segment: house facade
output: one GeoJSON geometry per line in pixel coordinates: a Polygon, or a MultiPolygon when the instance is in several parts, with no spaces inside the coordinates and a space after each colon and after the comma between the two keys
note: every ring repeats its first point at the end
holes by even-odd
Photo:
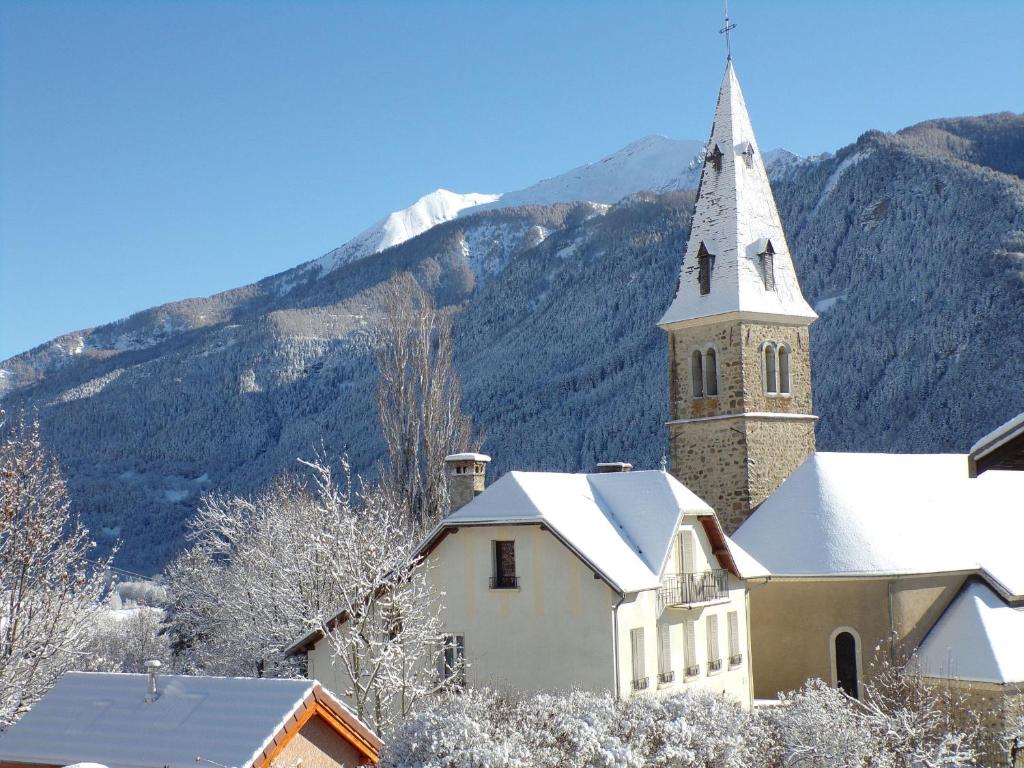
{"type": "MultiPolygon", "coordinates": [[[[425,540],[420,551],[441,602],[444,640],[437,659],[439,679],[453,686],[509,687],[526,692],[582,689],[613,692],[618,696],[702,688],[727,694],[748,708],[752,703],[752,675],[749,661],[747,579],[763,579],[767,574],[725,536],[712,510],[665,471],[630,472],[620,471],[585,474],[510,472],[448,516],[425,540]]],[[[307,649],[308,671],[339,692],[349,686],[340,667],[332,664],[329,643],[313,639],[307,649]]],[[[466,498],[463,485],[476,482],[478,474],[459,472],[462,461],[486,465],[486,457],[457,455],[448,462],[454,498],[466,498]]]]}

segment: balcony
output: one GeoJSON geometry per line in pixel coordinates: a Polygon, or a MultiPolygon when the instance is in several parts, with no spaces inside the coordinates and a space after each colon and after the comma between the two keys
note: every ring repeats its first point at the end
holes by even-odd
{"type": "Polygon", "coordinates": [[[675,671],[669,671],[665,672],[658,672],[658,684],[665,684],[672,683],[675,679],[675,671]]]}
{"type": "Polygon", "coordinates": [[[728,572],[722,568],[700,572],[668,574],[663,578],[661,586],[658,590],[658,605],[659,611],[669,607],[689,607],[728,599],[728,572]]]}
{"type": "Polygon", "coordinates": [[[498,576],[491,576],[489,579],[489,588],[493,590],[514,590],[519,589],[519,580],[518,576],[510,575],[502,575],[498,576]]]}
{"type": "Polygon", "coordinates": [[[708,669],[709,673],[714,672],[720,671],[722,667],[722,663],[721,659],[717,659],[713,660],[708,660],[708,669]]]}
{"type": "Polygon", "coordinates": [[[631,684],[634,691],[644,690],[648,688],[649,682],[649,678],[646,677],[642,678],[633,680],[631,684]]]}
{"type": "Polygon", "coordinates": [[[742,654],[737,654],[729,657],[729,663],[730,667],[735,667],[741,665],[743,658],[742,654]]]}

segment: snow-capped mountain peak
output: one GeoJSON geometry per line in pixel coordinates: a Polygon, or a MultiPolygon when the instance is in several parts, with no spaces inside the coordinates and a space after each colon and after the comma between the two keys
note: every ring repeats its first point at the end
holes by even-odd
{"type": "Polygon", "coordinates": [[[328,253],[316,262],[325,273],[345,264],[405,242],[438,224],[453,219],[464,209],[494,202],[501,198],[500,194],[473,193],[461,194],[440,188],[420,198],[407,208],[392,213],[342,246],[328,253]]]}

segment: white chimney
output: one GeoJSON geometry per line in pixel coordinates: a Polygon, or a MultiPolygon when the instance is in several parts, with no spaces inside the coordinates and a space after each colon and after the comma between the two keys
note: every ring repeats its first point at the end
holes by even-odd
{"type": "Polygon", "coordinates": [[[148,675],[148,690],[145,699],[145,703],[151,703],[155,701],[159,698],[158,681],[159,670],[162,665],[159,660],[149,660],[143,663],[148,675]]]}

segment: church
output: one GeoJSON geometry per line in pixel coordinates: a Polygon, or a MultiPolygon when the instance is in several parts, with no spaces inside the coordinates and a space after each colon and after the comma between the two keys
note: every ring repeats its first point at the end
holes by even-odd
{"type": "MultiPolygon", "coordinates": [[[[1024,531],[1024,450],[1024,421],[1018,419],[979,442],[970,456],[816,452],[809,329],[817,317],[803,294],[731,57],[721,82],[689,236],[674,298],[659,321],[668,345],[668,469],[633,472],[625,461],[602,463],[591,473],[510,472],[485,488],[487,455],[466,453],[447,457],[454,511],[428,535],[421,548],[443,602],[446,639],[438,657],[438,677],[459,686],[507,685],[526,692],[581,687],[624,696],[699,688],[731,695],[747,707],[818,677],[858,698],[875,651],[913,655],[920,673],[940,683],[963,687],[993,734],[1024,712],[1024,560],[1017,553],[1024,531]]],[[[308,657],[309,672],[340,691],[322,633],[313,632],[289,649],[308,657]]]]}

